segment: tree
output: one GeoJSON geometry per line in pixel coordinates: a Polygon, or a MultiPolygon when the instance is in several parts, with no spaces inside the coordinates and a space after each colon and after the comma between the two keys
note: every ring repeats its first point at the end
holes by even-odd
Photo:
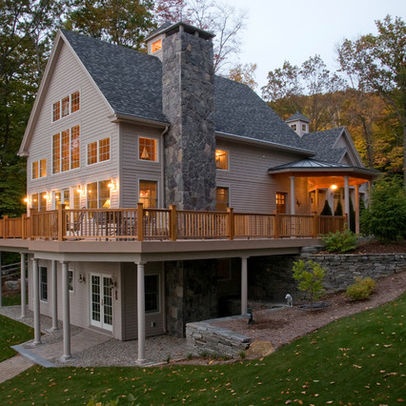
{"type": "Polygon", "coordinates": [[[144,37],[156,26],[153,20],[154,1],[150,0],[94,0],[75,0],[75,4],[69,12],[65,24],[65,28],[83,33],[102,40],[115,44],[137,49],[142,49],[144,45],[144,37]]]}
{"type": "Polygon", "coordinates": [[[229,70],[228,77],[230,79],[244,84],[248,86],[253,90],[257,87],[257,83],[255,80],[255,72],[258,65],[251,63],[247,64],[239,64],[229,70]]]}
{"type": "Polygon", "coordinates": [[[242,12],[227,4],[208,0],[157,0],[155,3],[155,17],[158,23],[183,21],[204,30],[213,32],[216,36],[213,40],[214,54],[214,66],[215,72],[219,72],[228,64],[231,57],[239,52],[240,43],[239,34],[244,27],[246,18],[242,12]]]}
{"type": "Polygon", "coordinates": [[[378,35],[367,34],[354,41],[346,39],[341,45],[338,50],[341,69],[348,75],[353,87],[363,92],[374,92],[381,96],[389,108],[398,118],[402,132],[399,136],[403,145],[403,184],[406,189],[406,24],[400,17],[393,18],[388,15],[382,20],[375,21],[378,31],[378,35]]]}
{"type": "Polygon", "coordinates": [[[65,1],[50,1],[18,0],[12,1],[0,0],[0,193],[2,197],[0,204],[0,215],[6,214],[11,215],[21,213],[24,208],[22,204],[22,199],[25,193],[25,162],[16,156],[18,151],[33,102],[46,61],[50,51],[50,43],[53,32],[60,22],[60,16],[64,14],[67,5],[65,1]]]}

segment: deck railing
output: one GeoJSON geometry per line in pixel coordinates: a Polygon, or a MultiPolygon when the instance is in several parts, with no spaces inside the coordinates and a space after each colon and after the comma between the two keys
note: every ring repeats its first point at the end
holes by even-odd
{"type": "Polygon", "coordinates": [[[144,208],[140,203],[137,208],[119,209],[66,209],[62,206],[57,210],[34,212],[28,217],[24,215],[19,218],[11,218],[5,217],[0,220],[0,238],[7,239],[13,238],[22,239],[73,240],[135,240],[139,241],[150,240],[186,240],[225,239],[293,238],[314,237],[336,231],[343,231],[345,224],[345,217],[337,216],[237,213],[230,208],[225,212],[178,210],[173,205],[168,209],[158,209],[144,208]]]}

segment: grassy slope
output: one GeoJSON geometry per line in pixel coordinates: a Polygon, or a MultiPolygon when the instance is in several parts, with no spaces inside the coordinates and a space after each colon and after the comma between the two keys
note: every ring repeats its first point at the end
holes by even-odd
{"type": "Polygon", "coordinates": [[[406,403],[406,329],[405,325],[406,295],[398,300],[376,309],[338,321],[281,349],[268,357],[260,360],[239,362],[234,364],[206,366],[169,366],[153,368],[74,368],[46,369],[34,367],[14,379],[0,385],[0,404],[24,405],[33,404],[86,404],[92,397],[105,404],[110,400],[120,399],[118,404],[129,404],[128,395],[133,395],[137,400],[136,404],[170,404],[191,403],[195,404],[250,405],[258,404],[277,405],[293,404],[316,405],[390,405],[406,403]]]}

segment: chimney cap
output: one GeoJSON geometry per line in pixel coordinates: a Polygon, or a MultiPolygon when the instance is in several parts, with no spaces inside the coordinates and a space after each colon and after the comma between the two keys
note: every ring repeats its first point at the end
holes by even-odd
{"type": "Polygon", "coordinates": [[[152,39],[156,37],[164,34],[167,36],[171,35],[182,30],[188,33],[193,35],[197,35],[202,38],[206,40],[211,40],[215,36],[214,34],[191,25],[181,21],[180,22],[174,23],[167,22],[163,24],[154,31],[148,36],[146,37],[146,41],[150,41],[152,39]]]}

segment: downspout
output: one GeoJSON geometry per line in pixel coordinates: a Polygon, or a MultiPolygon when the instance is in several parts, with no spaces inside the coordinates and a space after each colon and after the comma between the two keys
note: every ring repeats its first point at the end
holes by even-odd
{"type": "Polygon", "coordinates": [[[164,130],[162,131],[161,135],[162,143],[162,147],[160,152],[161,158],[161,180],[162,178],[161,187],[162,192],[163,200],[162,198],[163,206],[164,207],[166,207],[166,196],[165,189],[166,191],[165,182],[165,163],[164,142],[164,135],[168,132],[170,125],[166,125],[164,130]]]}

